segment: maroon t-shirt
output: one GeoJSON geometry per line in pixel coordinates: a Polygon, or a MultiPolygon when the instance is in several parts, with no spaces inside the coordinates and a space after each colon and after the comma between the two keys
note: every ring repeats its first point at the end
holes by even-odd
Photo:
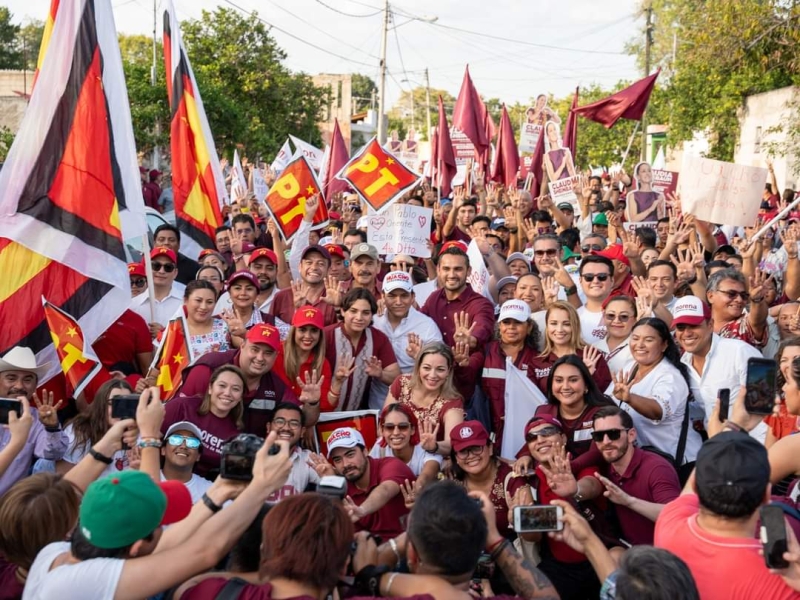
{"type": "Polygon", "coordinates": [[[162,434],[166,434],[169,427],[176,422],[188,421],[194,424],[201,430],[203,451],[198,462],[193,470],[199,475],[205,477],[211,472],[219,469],[223,443],[240,433],[232,417],[220,418],[210,412],[204,415],[198,414],[198,410],[203,401],[203,397],[193,397],[183,396],[174,399],[166,404],[166,412],[162,428],[162,434]]]}
{"type": "MultiPolygon", "coordinates": [[[[280,319],[286,323],[291,323],[295,311],[293,290],[290,288],[286,288],[281,290],[276,294],[271,306],[270,312],[274,316],[280,319]]],[[[327,325],[333,324],[337,322],[336,309],[333,305],[324,301],[325,292],[316,304],[310,304],[322,312],[324,317],[324,323],[327,325]]]]}
{"type": "Polygon", "coordinates": [[[17,566],[7,561],[4,556],[0,555],[0,600],[17,600],[21,599],[24,589],[24,585],[18,582],[16,576],[17,566]]]}
{"type": "Polygon", "coordinates": [[[127,310],[91,345],[97,356],[105,368],[110,368],[120,362],[131,364],[139,371],[139,366],[136,355],[153,351],[153,344],[148,326],[144,319],[132,310],[127,310]]]}
{"type": "MultiPolygon", "coordinates": [[[[407,516],[409,511],[405,506],[402,493],[398,490],[397,494],[379,510],[359,520],[355,525],[356,531],[367,531],[385,540],[396,537],[405,531],[407,516]]],[[[400,460],[394,457],[378,458],[369,458],[369,485],[367,490],[360,490],[353,482],[348,482],[348,495],[358,507],[367,499],[371,491],[385,481],[393,481],[401,486],[405,480],[413,482],[416,478],[410,468],[400,460]]]]}

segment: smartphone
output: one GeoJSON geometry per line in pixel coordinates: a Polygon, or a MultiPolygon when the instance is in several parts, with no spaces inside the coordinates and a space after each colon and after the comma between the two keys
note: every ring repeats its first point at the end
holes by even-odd
{"type": "Polygon", "coordinates": [[[519,533],[559,531],[563,529],[563,508],[555,506],[535,505],[533,506],[518,506],[514,508],[514,530],[519,533]]]}
{"type": "Polygon", "coordinates": [[[135,419],[139,400],[139,395],[132,394],[134,395],[119,395],[111,398],[112,408],[111,417],[122,420],[127,419],[135,419]]]}
{"type": "Polygon", "coordinates": [[[5,424],[6,426],[9,422],[9,416],[10,412],[16,412],[18,419],[22,414],[22,403],[18,400],[7,398],[0,398],[0,424],[5,424]]]}
{"type": "Polygon", "coordinates": [[[770,359],[756,358],[749,358],[747,368],[745,403],[745,408],[748,413],[764,415],[772,414],[775,400],[776,387],[777,365],[776,361],[770,359]]]}
{"type": "Polygon", "coordinates": [[[772,505],[761,506],[760,513],[761,524],[760,535],[766,566],[772,569],[788,568],[789,564],[782,556],[788,549],[786,525],[784,513],[781,507],[772,505]]]}
{"type": "Polygon", "coordinates": [[[730,396],[730,388],[723,388],[718,390],[719,407],[719,418],[720,422],[725,422],[728,418],[729,414],[730,396]]]}

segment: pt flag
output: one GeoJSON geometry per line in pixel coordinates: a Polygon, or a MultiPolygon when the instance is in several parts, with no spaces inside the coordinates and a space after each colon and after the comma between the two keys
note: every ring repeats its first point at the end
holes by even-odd
{"type": "Polygon", "coordinates": [[[92,348],[86,341],[79,323],[71,316],[42,297],[44,311],[51,336],[63,373],[68,384],[67,392],[73,397],[77,397],[85,387],[100,370],[101,365],[92,348]]]}
{"type": "Polygon", "coordinates": [[[192,355],[187,324],[181,313],[179,316],[171,320],[164,331],[153,361],[150,368],[157,371],[156,386],[161,390],[161,401],[166,402],[173,398],[181,384],[183,370],[191,364],[194,359],[192,355]]]}
{"type": "Polygon", "coordinates": [[[181,252],[190,258],[196,259],[202,249],[214,247],[215,229],[222,224],[221,207],[227,200],[224,179],[199,90],[181,38],[179,26],[171,0],[165,0],[166,7],[163,16],[163,46],[165,58],[167,92],[171,110],[171,142],[172,176],[176,225],[182,233],[181,252]]]}
{"type": "Polygon", "coordinates": [[[338,176],[343,179],[377,212],[381,212],[389,205],[419,183],[420,177],[408,168],[389,151],[381,147],[375,137],[356,154],[338,176]]]}
{"type": "Polygon", "coordinates": [[[334,129],[332,133],[329,147],[329,151],[321,173],[322,183],[322,189],[324,197],[329,204],[335,194],[345,192],[349,189],[347,183],[335,177],[349,161],[349,152],[337,119],[335,119],[334,129]]]}
{"type": "MultiPolygon", "coordinates": [[[[303,155],[298,155],[287,166],[273,185],[266,198],[266,205],[281,233],[284,239],[288,242],[293,239],[299,228],[303,218],[307,199],[313,195],[320,193],[321,187],[314,171],[303,155]]],[[[312,228],[324,227],[329,221],[327,206],[324,201],[320,201],[318,208],[312,223],[312,228]]]]}
{"type": "Polygon", "coordinates": [[[637,120],[641,119],[646,109],[660,71],[660,69],[653,74],[610,96],[585,106],[572,109],[574,113],[601,124],[607,128],[611,128],[621,118],[632,120],[637,120]]]}
{"type": "Polygon", "coordinates": [[[32,348],[40,362],[53,361],[54,370],[40,379],[41,384],[60,370],[40,298],[44,295],[53,305],[73,316],[82,328],[85,343],[90,344],[118,318],[131,301],[124,243],[147,232],[128,98],[110,0],[81,0],[60,4],[38,75],[38,83],[0,175],[0,271],[5,275],[0,281],[0,354],[18,344],[32,348]]]}

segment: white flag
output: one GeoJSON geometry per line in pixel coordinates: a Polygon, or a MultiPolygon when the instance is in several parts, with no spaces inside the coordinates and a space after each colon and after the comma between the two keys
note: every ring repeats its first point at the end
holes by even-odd
{"type": "Polygon", "coordinates": [[[286,167],[289,163],[292,155],[292,151],[288,139],[286,140],[270,167],[274,171],[276,176],[280,174],[286,167]]]}
{"type": "Polygon", "coordinates": [[[292,135],[288,136],[294,144],[298,152],[302,153],[308,161],[312,168],[319,172],[321,170],[324,154],[322,150],[292,135]]]}
{"type": "Polygon", "coordinates": [[[247,196],[248,189],[246,180],[244,176],[243,170],[238,153],[238,150],[234,150],[231,184],[231,191],[230,195],[233,200],[243,199],[247,196]]]}
{"type": "Polygon", "coordinates": [[[652,165],[652,169],[657,169],[662,170],[666,169],[666,163],[663,144],[662,146],[660,146],[657,154],[653,161],[652,165]]]}
{"type": "Polygon", "coordinates": [[[507,357],[506,362],[505,395],[504,401],[505,421],[501,451],[501,457],[514,461],[517,453],[525,444],[524,428],[539,406],[547,404],[547,399],[537,386],[528,378],[525,372],[515,367],[511,359],[507,357]]]}
{"type": "Polygon", "coordinates": [[[255,168],[252,170],[253,180],[253,191],[256,198],[260,202],[264,202],[269,192],[269,188],[259,168],[255,168]]]}
{"type": "Polygon", "coordinates": [[[485,264],[484,259],[475,241],[473,239],[468,246],[467,255],[471,271],[467,281],[475,292],[485,296],[490,299],[489,282],[490,274],[485,264]]]}

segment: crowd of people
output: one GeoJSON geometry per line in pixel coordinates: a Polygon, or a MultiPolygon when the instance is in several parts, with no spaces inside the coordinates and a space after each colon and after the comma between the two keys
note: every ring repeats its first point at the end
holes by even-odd
{"type": "MultiPolygon", "coordinates": [[[[48,365],[38,364],[31,349],[17,346],[0,358],[0,396],[22,402],[0,431],[0,600],[281,598],[374,597],[431,598],[504,597],[582,599],[800,599],[800,514],[796,507],[800,469],[800,351],[800,213],[788,212],[758,237],[754,234],[792,202],[795,193],[767,183],[758,222],[747,228],[705,222],[681,210],[680,198],[670,194],[654,227],[626,223],[633,181],[624,173],[575,176],[576,205],[474,179],[469,191],[459,187],[446,199],[426,183],[398,201],[433,209],[429,258],[382,254],[369,242],[367,208],[354,193],[307,199],[301,228],[288,246],[260,203],[250,197],[234,200],[210,248],[193,258],[182,255],[180,228],[167,224],[155,230],[150,291],[144,262],[129,265],[132,303],[92,347],[104,368],[78,397],[68,398],[59,379],[41,385],[48,365]],[[193,357],[172,400],[162,403],[152,355],[170,320],[183,313],[193,357]],[[771,416],[748,414],[744,405],[748,360],[773,359],[779,364],[775,408],[771,416]],[[761,552],[758,509],[771,503],[784,510],[788,545],[785,568],[769,569],[761,552]],[[558,507],[558,526],[549,531],[517,531],[514,509],[534,505],[558,507]],[[511,392],[510,369],[520,371],[543,400],[521,419],[508,415],[509,407],[530,401],[511,392]],[[137,394],[136,418],[113,418],[114,397],[137,394]],[[358,410],[352,426],[318,433],[330,412],[345,418],[358,410]],[[489,271],[488,289],[473,289],[470,274],[479,266],[489,271]],[[329,202],[330,222],[321,230],[311,226],[322,201],[329,202]],[[721,418],[718,394],[729,389],[728,417],[721,418]],[[521,446],[508,456],[502,442],[517,439],[521,446]],[[471,244],[483,258],[482,266],[466,253],[471,244]]],[[[163,210],[159,171],[141,173],[149,205],[163,210]]]]}

